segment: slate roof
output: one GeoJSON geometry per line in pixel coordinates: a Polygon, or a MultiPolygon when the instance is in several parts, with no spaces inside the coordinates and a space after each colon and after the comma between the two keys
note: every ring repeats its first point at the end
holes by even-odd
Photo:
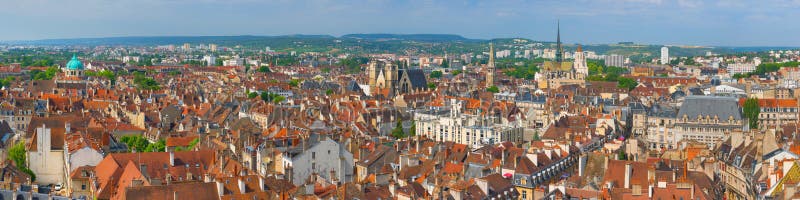
{"type": "Polygon", "coordinates": [[[742,120],[742,115],[736,98],[727,97],[705,96],[687,96],[682,105],[677,116],[680,117],[686,115],[690,118],[695,118],[699,115],[705,116],[707,115],[714,116],[718,116],[720,120],[727,120],[731,115],[734,120],[742,120]]]}
{"type": "Polygon", "coordinates": [[[411,83],[413,88],[427,88],[427,81],[425,77],[424,71],[420,69],[403,69],[404,73],[406,73],[411,83]]]}

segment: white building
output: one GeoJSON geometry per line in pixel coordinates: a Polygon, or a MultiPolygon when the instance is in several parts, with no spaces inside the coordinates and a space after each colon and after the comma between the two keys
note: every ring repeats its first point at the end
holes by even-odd
{"type": "Polygon", "coordinates": [[[244,66],[244,59],[243,59],[238,56],[234,56],[230,59],[226,60],[223,61],[223,66],[244,66]]]}
{"type": "Polygon", "coordinates": [[[306,182],[309,177],[315,174],[329,181],[333,180],[332,176],[340,182],[349,182],[353,180],[353,171],[354,167],[353,154],[347,151],[346,146],[338,143],[330,138],[317,135],[313,135],[302,145],[297,145],[302,147],[289,149],[284,152],[282,164],[286,167],[284,174],[289,177],[290,181],[296,185],[301,185],[306,182]]]}
{"type": "MultiPolygon", "coordinates": [[[[437,141],[450,141],[475,147],[485,144],[493,144],[506,141],[517,142],[522,142],[524,129],[520,121],[521,120],[511,121],[500,115],[492,115],[491,112],[473,114],[463,113],[465,101],[452,99],[448,105],[431,109],[416,113],[414,116],[416,123],[416,133],[432,138],[437,141]]],[[[521,119],[521,116],[516,116],[515,119],[521,119]]]]}
{"type": "MultiPolygon", "coordinates": [[[[37,127],[33,139],[28,149],[28,166],[36,175],[36,181],[41,184],[51,184],[64,183],[65,179],[65,167],[63,145],[65,141],[55,141],[62,145],[53,146],[53,134],[64,134],[64,132],[69,132],[69,124],[66,124],[65,128],[53,127],[47,127],[43,124],[41,127],[37,127]]],[[[56,137],[60,139],[64,137],[56,137]]]]}
{"type": "Polygon", "coordinates": [[[668,47],[665,46],[661,48],[661,53],[660,62],[663,66],[664,65],[669,63],[669,51],[668,47]]]}
{"type": "Polygon", "coordinates": [[[757,66],[755,63],[734,63],[732,64],[728,64],[727,68],[728,72],[730,75],[739,74],[743,74],[752,72],[756,70],[757,66]]]}
{"type": "Polygon", "coordinates": [[[613,54],[606,56],[604,62],[606,66],[610,66],[623,67],[625,62],[625,57],[621,55],[613,54]]]}
{"type": "Polygon", "coordinates": [[[137,64],[140,60],[140,57],[138,56],[124,56],[122,60],[125,63],[133,62],[137,62],[137,64]]]}
{"type": "Polygon", "coordinates": [[[212,55],[208,55],[203,57],[203,62],[204,60],[207,64],[207,66],[214,66],[216,62],[216,57],[212,55]]]}

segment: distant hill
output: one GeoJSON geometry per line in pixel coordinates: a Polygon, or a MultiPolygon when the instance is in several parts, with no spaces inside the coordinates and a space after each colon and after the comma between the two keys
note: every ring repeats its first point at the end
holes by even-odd
{"type": "Polygon", "coordinates": [[[449,34],[348,34],[341,37],[342,38],[358,39],[375,40],[409,40],[413,41],[434,42],[441,42],[464,41],[476,41],[475,39],[471,39],[465,38],[459,35],[449,34]]]}
{"type": "Polygon", "coordinates": [[[243,43],[255,41],[291,39],[332,39],[336,37],[328,35],[295,35],[273,36],[256,36],[244,35],[242,36],[144,36],[122,37],[87,38],[61,39],[27,40],[29,41],[9,41],[4,43],[13,44],[36,45],[84,45],[88,46],[105,45],[126,45],[135,46],[158,45],[192,43],[219,43],[223,44],[236,43],[243,43]]]}
{"type": "MultiPolygon", "coordinates": [[[[462,36],[453,34],[349,34],[338,37],[327,35],[298,35],[266,36],[254,36],[250,35],[232,36],[147,36],[92,38],[60,39],[53,39],[22,41],[8,41],[0,43],[15,45],[66,46],[134,46],[179,45],[185,43],[196,44],[215,44],[228,47],[240,46],[245,49],[258,50],[268,47],[275,51],[288,52],[326,52],[335,50],[342,51],[364,53],[414,53],[443,54],[447,52],[454,54],[465,53],[486,52],[491,41],[499,50],[509,49],[520,51],[531,48],[530,44],[539,43],[544,46],[535,48],[555,48],[555,43],[551,41],[538,41],[522,38],[499,38],[488,40],[466,38],[462,36]]],[[[599,54],[617,54],[629,57],[633,60],[646,60],[659,57],[661,45],[626,43],[612,44],[593,44],[583,45],[584,50],[593,51],[599,54]]],[[[792,47],[722,47],[700,46],[670,46],[670,56],[676,57],[704,55],[708,52],[723,54],[731,54],[771,50],[796,49],[792,47]]],[[[571,52],[577,48],[576,44],[564,44],[565,51],[571,52]]]]}

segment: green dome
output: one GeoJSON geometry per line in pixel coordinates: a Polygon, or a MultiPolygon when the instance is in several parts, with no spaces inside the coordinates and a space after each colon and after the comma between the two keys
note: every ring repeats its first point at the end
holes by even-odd
{"type": "Polygon", "coordinates": [[[79,60],[74,54],[72,58],[66,65],[66,66],[68,70],[83,70],[84,68],[84,66],[80,60],[79,60]]]}

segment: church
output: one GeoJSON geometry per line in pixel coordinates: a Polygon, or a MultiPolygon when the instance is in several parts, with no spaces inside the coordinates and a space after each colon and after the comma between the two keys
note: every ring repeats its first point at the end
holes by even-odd
{"type": "Polygon", "coordinates": [[[56,88],[56,92],[59,93],[65,94],[68,96],[81,96],[86,95],[87,83],[84,72],[85,68],[81,61],[76,57],[78,56],[73,55],[72,59],[67,62],[65,66],[60,69],[64,72],[55,77],[56,88]]]}
{"type": "Polygon", "coordinates": [[[384,60],[374,60],[369,63],[367,68],[369,79],[368,81],[371,93],[375,96],[382,96],[386,98],[392,98],[398,95],[426,91],[429,89],[424,71],[420,69],[399,68],[397,64],[384,60]]]}
{"type": "Polygon", "coordinates": [[[563,47],[560,38],[560,23],[557,29],[557,38],[555,59],[552,61],[547,61],[543,63],[539,76],[537,76],[537,81],[539,89],[557,88],[563,85],[580,85],[582,88],[585,84],[585,79],[588,75],[588,69],[584,53],[583,54],[581,46],[578,46],[573,62],[565,61],[563,57],[563,47]]]}

